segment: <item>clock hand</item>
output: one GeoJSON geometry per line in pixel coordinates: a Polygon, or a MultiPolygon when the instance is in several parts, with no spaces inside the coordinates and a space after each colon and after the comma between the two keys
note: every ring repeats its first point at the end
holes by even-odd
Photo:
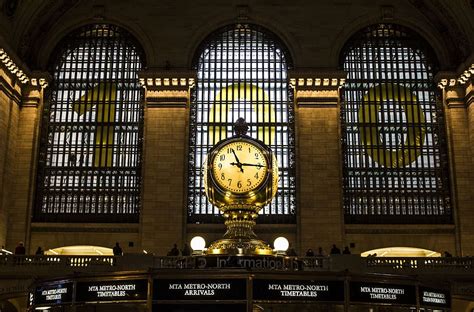
{"type": "Polygon", "coordinates": [[[234,150],[235,149],[231,149],[232,153],[233,153],[235,158],[237,162],[237,164],[236,164],[242,173],[244,172],[241,164],[239,159],[234,150]]]}
{"type": "Polygon", "coordinates": [[[237,162],[231,162],[230,164],[234,166],[237,166],[243,174],[244,171],[242,167],[242,164],[240,162],[236,163],[237,162]]]}
{"type": "Polygon", "coordinates": [[[258,164],[256,164],[242,163],[239,165],[244,166],[252,166],[259,167],[261,168],[266,166],[258,164]]]}

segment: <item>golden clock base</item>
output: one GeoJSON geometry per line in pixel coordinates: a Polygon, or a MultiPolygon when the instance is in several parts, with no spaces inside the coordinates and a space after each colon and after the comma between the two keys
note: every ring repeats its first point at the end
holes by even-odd
{"type": "Polygon", "coordinates": [[[240,239],[232,238],[226,239],[225,238],[216,241],[211,244],[207,250],[207,255],[237,255],[241,256],[252,255],[273,255],[273,251],[271,247],[265,242],[261,240],[255,239],[240,239]]]}

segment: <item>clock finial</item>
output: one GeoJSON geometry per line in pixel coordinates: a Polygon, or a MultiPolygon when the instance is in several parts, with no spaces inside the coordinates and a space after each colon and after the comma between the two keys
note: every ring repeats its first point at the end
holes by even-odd
{"type": "Polygon", "coordinates": [[[239,136],[243,136],[246,135],[249,128],[244,118],[241,117],[240,116],[234,124],[234,129],[235,135],[239,136]]]}

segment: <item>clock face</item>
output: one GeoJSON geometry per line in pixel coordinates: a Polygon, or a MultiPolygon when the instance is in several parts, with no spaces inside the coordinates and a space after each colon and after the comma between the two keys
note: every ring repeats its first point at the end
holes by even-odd
{"type": "Polygon", "coordinates": [[[266,177],[268,164],[263,152],[256,146],[245,141],[237,141],[228,143],[221,148],[213,159],[212,168],[212,174],[216,182],[222,189],[230,191],[234,193],[240,194],[255,190],[260,186],[266,177]]]}

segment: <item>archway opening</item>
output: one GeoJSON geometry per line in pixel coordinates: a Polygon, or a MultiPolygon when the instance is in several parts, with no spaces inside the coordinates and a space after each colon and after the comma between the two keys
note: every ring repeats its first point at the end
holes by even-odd
{"type": "Polygon", "coordinates": [[[103,247],[99,246],[85,245],[76,245],[72,246],[67,246],[49,249],[50,250],[45,251],[45,255],[61,255],[82,256],[113,256],[113,252],[112,248],[103,247]]]}
{"type": "Polygon", "coordinates": [[[441,257],[441,253],[434,251],[426,249],[411,247],[384,247],[386,248],[381,248],[369,250],[362,253],[361,254],[362,257],[366,257],[371,256],[375,254],[378,257],[441,257]]]}

